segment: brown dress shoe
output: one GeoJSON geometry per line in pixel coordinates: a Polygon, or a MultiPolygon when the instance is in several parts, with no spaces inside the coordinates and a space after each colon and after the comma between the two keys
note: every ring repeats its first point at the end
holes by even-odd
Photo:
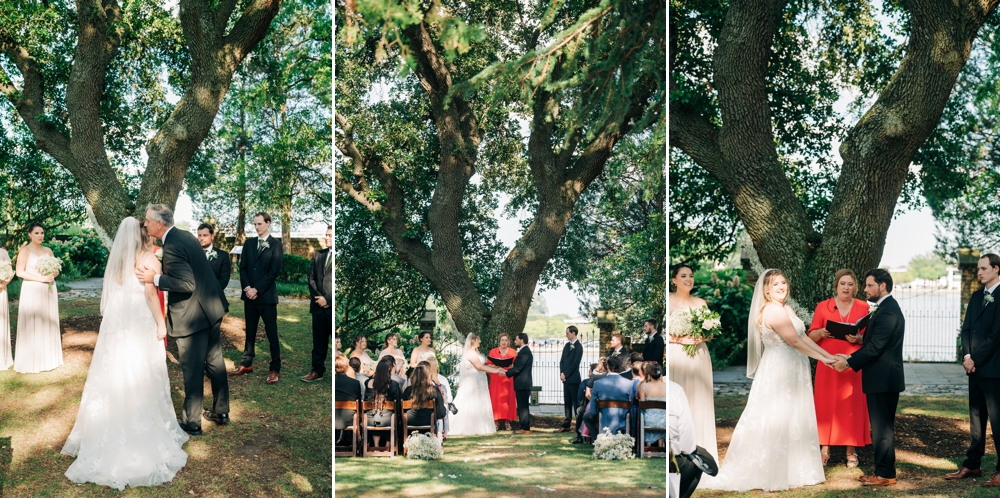
{"type": "Polygon", "coordinates": [[[529,434],[531,433],[530,430],[522,430],[524,429],[515,431],[516,434],[529,434]]]}
{"type": "Polygon", "coordinates": [[[563,427],[565,428],[561,428],[558,432],[560,433],[564,433],[571,432],[572,430],[572,429],[568,427],[563,427]]]}
{"type": "Polygon", "coordinates": [[[266,378],[266,383],[270,384],[274,384],[278,383],[279,379],[279,375],[277,372],[271,371],[268,375],[267,380],[266,378]]]}
{"type": "Polygon", "coordinates": [[[253,367],[248,367],[240,365],[234,370],[227,373],[232,376],[241,375],[249,373],[253,371],[253,367]]]}
{"type": "Polygon", "coordinates": [[[315,371],[311,371],[310,373],[302,377],[301,380],[305,382],[311,382],[322,379],[323,375],[318,373],[315,371]]]}
{"type": "Polygon", "coordinates": [[[945,474],[944,478],[947,480],[954,480],[967,478],[972,477],[978,477],[982,475],[982,469],[969,469],[962,466],[958,472],[945,474]]]}
{"type": "Polygon", "coordinates": [[[867,480],[861,483],[865,486],[889,486],[894,485],[898,482],[895,478],[884,478],[874,475],[867,480]]]}
{"type": "Polygon", "coordinates": [[[866,475],[863,475],[859,477],[858,480],[863,483],[867,482],[874,477],[874,475],[870,476],[866,475]]]}
{"type": "Polygon", "coordinates": [[[995,473],[990,479],[982,484],[982,486],[987,487],[1000,487],[1000,473],[995,473]]]}

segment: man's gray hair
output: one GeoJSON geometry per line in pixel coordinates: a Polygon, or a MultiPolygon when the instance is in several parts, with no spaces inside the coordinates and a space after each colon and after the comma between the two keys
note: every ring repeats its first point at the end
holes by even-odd
{"type": "Polygon", "coordinates": [[[172,210],[165,204],[153,204],[151,203],[147,205],[147,211],[151,211],[152,218],[163,223],[166,226],[172,226],[174,223],[174,215],[172,210]]]}

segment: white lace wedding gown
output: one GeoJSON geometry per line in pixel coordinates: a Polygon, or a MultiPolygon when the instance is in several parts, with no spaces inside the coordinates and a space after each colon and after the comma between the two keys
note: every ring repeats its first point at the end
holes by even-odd
{"type": "Polygon", "coordinates": [[[459,387],[453,402],[459,413],[451,415],[449,436],[492,434],[496,432],[496,428],[493,417],[492,404],[489,392],[487,374],[475,368],[470,360],[474,354],[483,365],[486,360],[473,349],[469,349],[463,356],[460,365],[459,387]]]}
{"type": "MultiPolygon", "coordinates": [[[[706,488],[731,491],[745,491],[755,489],[776,491],[821,483],[825,480],[820,451],[809,362],[807,357],[789,345],[773,330],[761,326],[764,350],[757,368],[746,406],[738,422],[718,475],[710,481],[706,488]]],[[[801,338],[805,332],[805,324],[790,310],[789,315],[798,334],[801,338]]]]}
{"type": "Polygon", "coordinates": [[[63,454],[78,457],[65,473],[70,480],[77,483],[91,482],[121,490],[128,486],[154,486],[170,481],[186,463],[188,454],[180,447],[189,439],[177,422],[170,394],[163,340],[157,340],[155,323],[147,306],[142,286],[136,278],[125,277],[125,284],[104,297],[107,301],[75,424],[62,450],[63,454]]]}

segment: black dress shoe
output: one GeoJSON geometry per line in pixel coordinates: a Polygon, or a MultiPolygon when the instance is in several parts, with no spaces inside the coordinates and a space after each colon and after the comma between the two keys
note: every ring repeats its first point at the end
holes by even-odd
{"type": "Polygon", "coordinates": [[[199,427],[193,427],[186,424],[181,423],[180,426],[186,433],[192,436],[199,436],[203,435],[203,430],[199,427]]]}
{"type": "Polygon", "coordinates": [[[228,414],[217,414],[209,410],[205,410],[203,414],[204,418],[213,422],[219,425],[224,425],[229,423],[229,418],[228,414]]]}
{"type": "Polygon", "coordinates": [[[578,435],[575,439],[571,441],[571,444],[580,444],[584,442],[584,438],[583,437],[578,435]]]}

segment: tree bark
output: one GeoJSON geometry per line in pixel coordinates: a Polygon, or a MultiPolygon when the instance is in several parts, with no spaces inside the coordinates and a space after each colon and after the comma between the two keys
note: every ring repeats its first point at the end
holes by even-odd
{"type": "MultiPolygon", "coordinates": [[[[832,295],[834,271],[849,267],[861,276],[880,262],[887,232],[912,158],[936,126],[958,75],[967,60],[979,28],[996,5],[998,0],[953,2],[918,1],[905,3],[912,23],[905,56],[895,74],[872,107],[848,134],[840,148],[843,164],[822,236],[814,231],[781,168],[774,144],[765,73],[785,1],[732,1],[715,51],[713,68],[722,124],[717,126],[690,106],[674,100],[670,104],[670,141],[718,180],[734,203],[764,267],[783,269],[792,287],[792,296],[808,309],[832,295]]],[[[671,91],[678,90],[672,79],[671,91]]]]}
{"type": "Polygon", "coordinates": [[[180,16],[185,42],[192,55],[191,83],[167,120],[146,147],[148,159],[137,201],[133,204],[108,160],[104,142],[104,133],[99,111],[109,63],[117,55],[122,31],[120,6],[116,0],[89,1],[77,0],[77,43],[65,98],[70,130],[61,130],[47,119],[44,86],[46,79],[28,50],[13,39],[0,38],[0,49],[18,68],[24,83],[20,92],[11,85],[0,85],[0,90],[11,102],[32,133],[39,148],[53,157],[76,178],[101,227],[109,234],[115,234],[122,218],[144,210],[145,203],[163,203],[174,207],[191,159],[209,131],[236,69],[252,49],[266,34],[271,21],[279,10],[281,0],[254,0],[245,7],[231,29],[227,29],[237,1],[225,0],[213,11],[205,0],[180,0],[180,16]]]}

